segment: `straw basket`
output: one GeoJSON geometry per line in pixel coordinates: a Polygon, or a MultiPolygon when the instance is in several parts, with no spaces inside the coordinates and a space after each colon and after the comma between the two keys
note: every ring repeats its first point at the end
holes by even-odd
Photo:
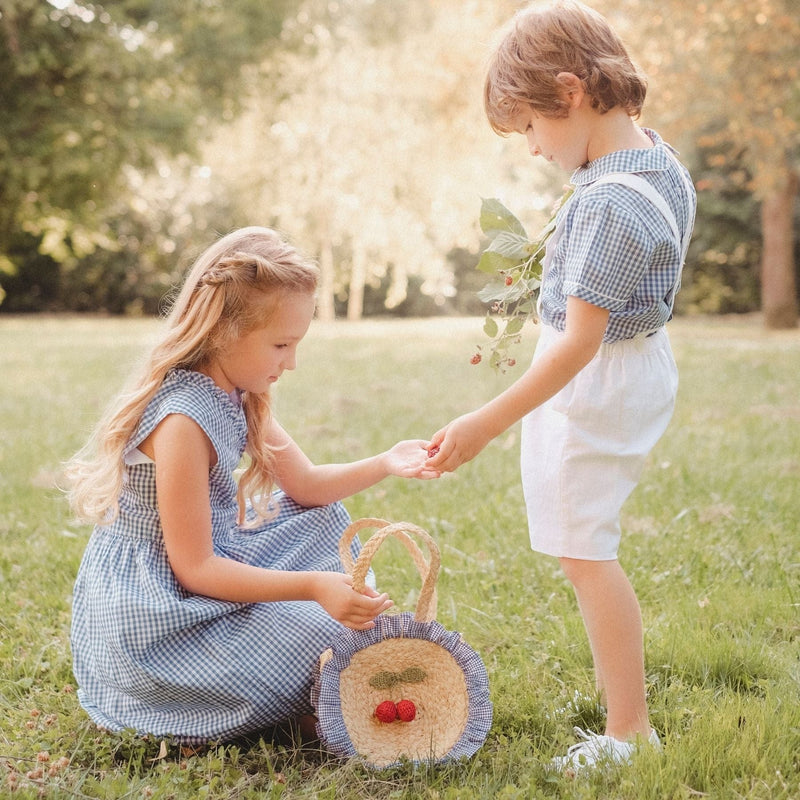
{"type": "Polygon", "coordinates": [[[343,630],[321,658],[312,693],[320,738],[330,751],[341,757],[357,757],[370,766],[382,768],[404,761],[437,762],[472,756],[483,743],[491,725],[492,713],[486,669],[479,655],[466,644],[459,633],[446,630],[436,619],[436,583],[441,559],[436,544],[424,530],[404,521],[392,524],[380,519],[362,519],[348,526],[340,541],[340,556],[347,572],[352,573],[354,590],[363,592],[371,561],[383,541],[391,535],[404,543],[423,579],[415,613],[380,614],[373,629],[365,631],[343,630]],[[358,531],[365,528],[378,528],[364,545],[355,564],[350,554],[350,544],[358,531]],[[424,543],[430,553],[427,562],[414,538],[424,543]]]}

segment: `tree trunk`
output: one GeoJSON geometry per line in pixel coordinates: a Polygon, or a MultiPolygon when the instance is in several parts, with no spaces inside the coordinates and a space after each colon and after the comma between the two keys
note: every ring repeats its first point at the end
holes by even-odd
{"type": "Polygon", "coordinates": [[[794,242],[793,219],[794,202],[798,191],[798,174],[787,168],[785,180],[763,199],[761,206],[761,223],[763,242],[761,269],[762,308],[765,328],[774,329],[785,329],[798,327],[798,305],[794,258],[794,242]]]}
{"type": "Polygon", "coordinates": [[[335,319],[334,295],[335,291],[335,268],[332,243],[329,233],[329,222],[326,214],[323,210],[319,217],[319,262],[320,276],[317,301],[317,318],[322,321],[331,321],[335,319]]]}
{"type": "Polygon", "coordinates": [[[347,313],[347,319],[351,321],[361,320],[363,314],[364,292],[367,273],[367,260],[363,248],[356,242],[353,249],[351,274],[349,286],[347,313]]]}

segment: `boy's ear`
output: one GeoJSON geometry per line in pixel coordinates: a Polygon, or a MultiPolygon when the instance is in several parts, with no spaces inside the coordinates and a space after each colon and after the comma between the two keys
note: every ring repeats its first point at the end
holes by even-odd
{"type": "Polygon", "coordinates": [[[583,83],[577,75],[569,72],[562,72],[557,75],[557,82],[561,85],[564,99],[568,104],[570,108],[577,108],[580,104],[585,94],[583,83]]]}

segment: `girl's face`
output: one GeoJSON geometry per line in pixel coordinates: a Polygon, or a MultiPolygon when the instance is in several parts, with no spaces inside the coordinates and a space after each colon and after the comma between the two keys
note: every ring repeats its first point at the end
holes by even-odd
{"type": "Polygon", "coordinates": [[[296,349],[308,330],[315,308],[314,294],[292,292],[283,296],[263,327],[259,327],[243,335],[231,343],[209,364],[201,370],[227,392],[237,389],[258,393],[265,393],[286,369],[293,370],[296,365],[296,349]]]}

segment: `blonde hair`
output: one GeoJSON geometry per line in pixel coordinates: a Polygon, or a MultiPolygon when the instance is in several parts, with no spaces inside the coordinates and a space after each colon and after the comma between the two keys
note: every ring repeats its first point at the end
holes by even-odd
{"type": "Polygon", "coordinates": [[[558,77],[560,73],[571,73],[581,80],[594,108],[603,113],[620,106],[634,119],[640,115],[647,89],[646,77],[631,60],[621,40],[600,14],[575,0],[561,0],[544,9],[532,5],[517,13],[490,59],[484,86],[484,109],[494,132],[505,134],[513,131],[513,122],[525,105],[547,118],[562,118],[568,115],[568,107],[563,95],[564,86],[558,77]]]}
{"type": "MultiPolygon", "coordinates": [[[[78,518],[98,524],[109,524],[119,513],[118,499],[125,479],[124,448],[135,431],[145,409],[172,368],[198,369],[211,362],[229,343],[263,325],[286,293],[314,293],[319,271],[271,229],[248,226],[220,238],[196,259],[168,314],[165,331],[145,361],[143,368],[104,415],[86,446],[67,464],[68,496],[78,518]]],[[[251,461],[239,480],[239,522],[243,524],[245,503],[248,499],[260,520],[269,516],[269,498],[274,481],[274,453],[265,440],[271,419],[270,395],[244,392],[243,405],[247,426],[246,452],[251,461]]]]}

